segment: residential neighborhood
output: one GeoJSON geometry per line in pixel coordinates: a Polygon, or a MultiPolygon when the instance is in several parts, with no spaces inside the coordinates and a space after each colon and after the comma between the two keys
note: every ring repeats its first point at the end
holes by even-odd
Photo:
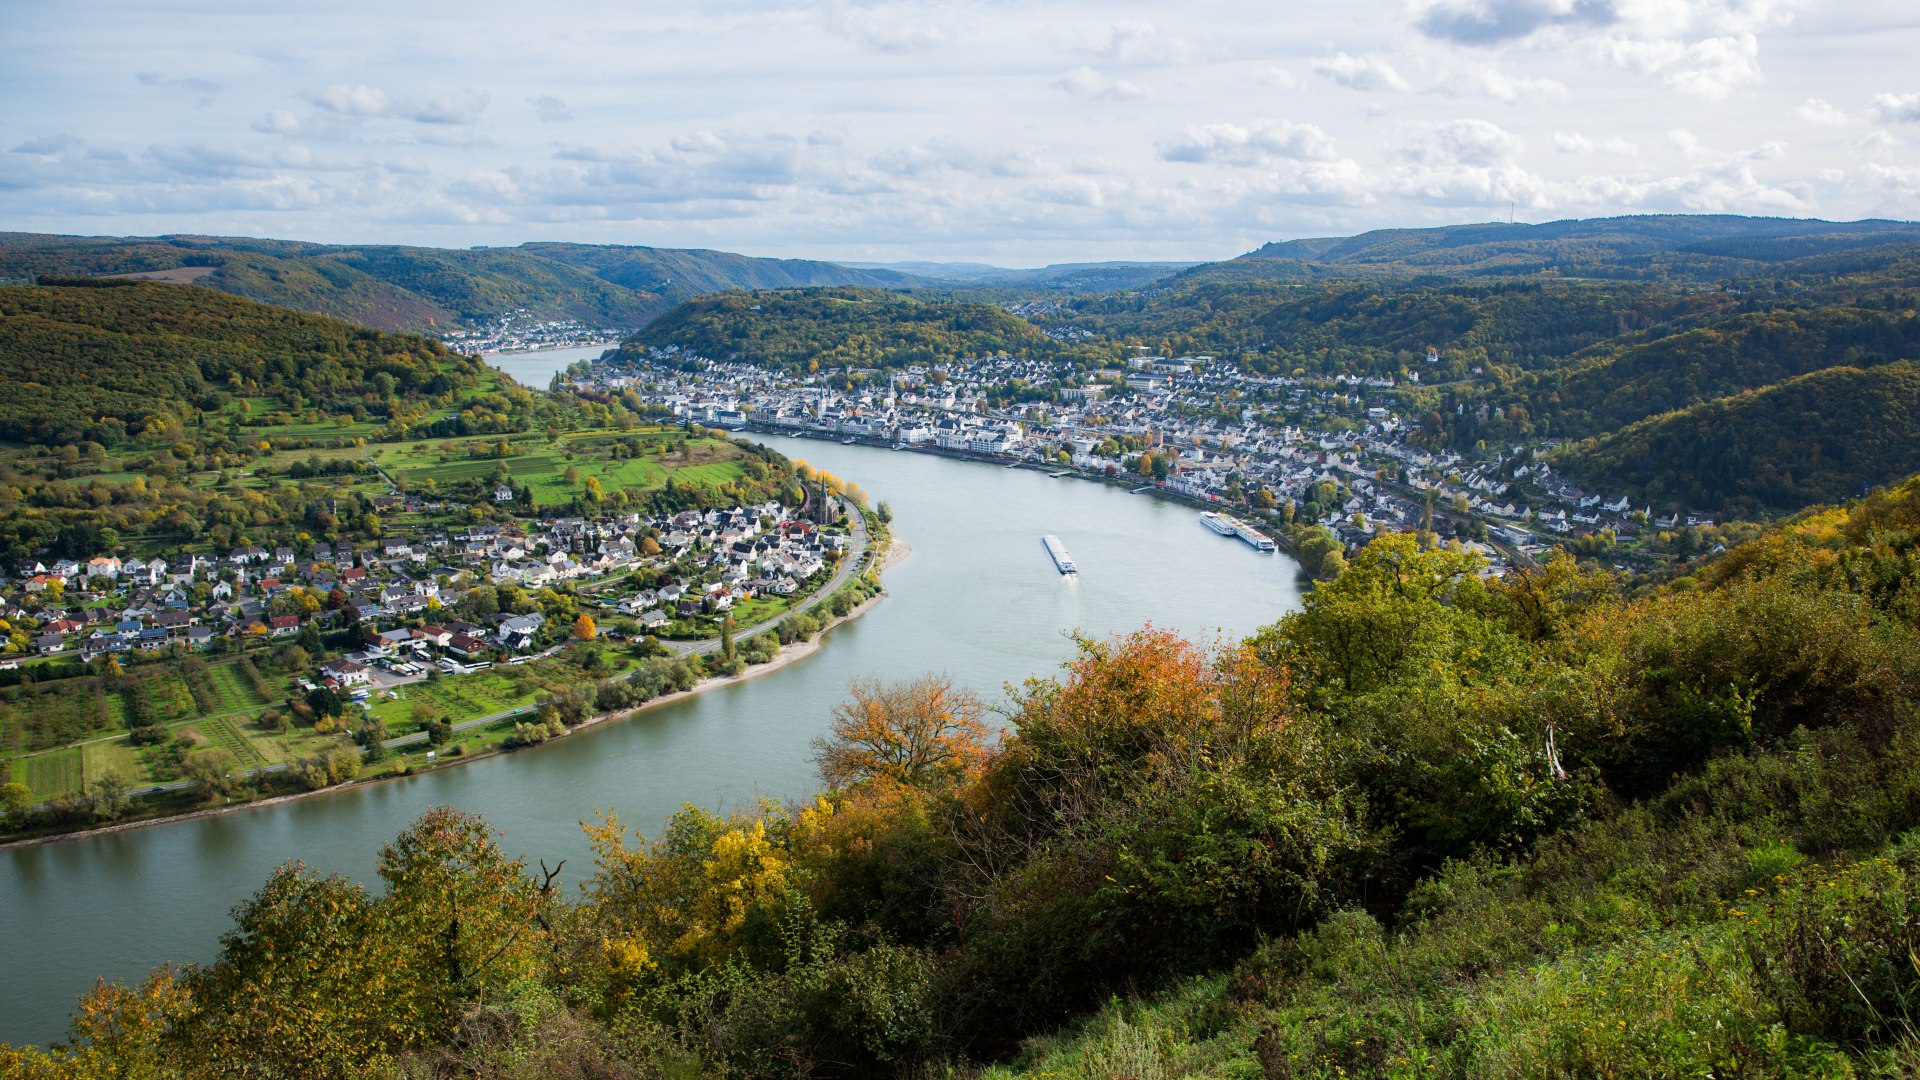
{"type": "Polygon", "coordinates": [[[1342,376],[1326,380],[1251,375],[1206,356],[1136,356],[1121,369],[1075,370],[1073,366],[998,355],[949,366],[912,366],[881,379],[873,373],[836,371],[794,377],[747,364],[694,357],[657,349],[638,365],[602,364],[576,382],[583,387],[636,394],[641,403],[704,424],[894,446],[898,449],[976,457],[1090,476],[1128,480],[1198,502],[1243,504],[1296,524],[1307,509],[1351,550],[1380,533],[1427,527],[1487,556],[1489,574],[1543,555],[1556,543],[1599,534],[1628,536],[1641,529],[1712,525],[1707,514],[1651,518],[1620,494],[1580,491],[1536,455],[1544,447],[1494,447],[1474,456],[1424,448],[1409,440],[1410,424],[1397,412],[1396,379],[1342,376]],[[847,388],[852,376],[866,376],[867,385],[847,388]]]}
{"type": "Polygon", "coordinates": [[[551,625],[530,600],[545,589],[566,584],[602,621],[646,634],[710,637],[720,616],[757,598],[778,604],[803,592],[847,547],[846,535],[801,518],[799,510],[772,501],[716,510],[541,519],[514,526],[491,523],[354,545],[305,542],[269,550],[256,546],[154,557],[111,556],[33,564],[18,571],[15,598],[1,606],[16,652],[93,661],[118,654],[229,650],[250,639],[294,638],[310,627],[331,631],[357,626],[363,648],[353,666],[324,668],[318,679],[345,688],[365,685],[367,666],[394,670],[435,662],[475,663],[534,654],[568,637],[572,628],[551,625]],[[475,599],[478,585],[492,585],[487,603],[475,599]],[[516,591],[521,603],[502,604],[502,590],[516,591]]]}

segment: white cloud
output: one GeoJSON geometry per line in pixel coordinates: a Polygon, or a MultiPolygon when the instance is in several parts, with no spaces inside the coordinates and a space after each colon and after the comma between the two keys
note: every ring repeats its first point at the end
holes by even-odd
{"type": "Polygon", "coordinates": [[[309,96],[310,102],[325,112],[358,119],[395,118],[426,124],[462,126],[477,123],[490,101],[490,95],[483,90],[469,88],[422,98],[393,98],[380,89],[361,83],[357,84],[335,84],[309,96]]]}
{"type": "Polygon", "coordinates": [[[263,117],[253,123],[252,127],[255,131],[286,136],[297,136],[305,133],[306,129],[298,117],[289,109],[272,109],[263,117]]]}
{"type": "Polygon", "coordinates": [[[1616,5],[1608,0],[1440,0],[1426,5],[1420,13],[1416,26],[1426,35],[1460,44],[1486,46],[1521,40],[1544,30],[1572,26],[1604,26],[1617,21],[1616,5]]]}
{"type": "Polygon", "coordinates": [[[362,84],[335,84],[310,96],[311,103],[324,110],[344,116],[367,117],[385,116],[392,105],[388,97],[382,90],[362,84]]]}
{"type": "Polygon", "coordinates": [[[1355,56],[1339,51],[1333,57],[1315,59],[1311,70],[1347,88],[1368,92],[1409,90],[1409,85],[1390,64],[1380,58],[1355,56]]]}
{"type": "Polygon", "coordinates": [[[1053,86],[1076,97],[1120,101],[1138,99],[1148,95],[1146,88],[1127,80],[1107,78],[1094,68],[1082,65],[1067,72],[1054,82],[1053,86]]]}
{"type": "Polygon", "coordinates": [[[201,77],[169,77],[154,71],[141,71],[136,74],[136,81],[147,87],[183,89],[207,97],[220,93],[224,89],[220,83],[201,77]]]}
{"type": "Polygon", "coordinates": [[[1713,37],[1690,43],[1669,39],[1612,38],[1600,45],[1602,55],[1615,65],[1659,78],[1666,86],[1712,100],[1724,99],[1741,86],[1759,79],[1758,40],[1751,32],[1736,35],[1713,37]]]}
{"type": "Polygon", "coordinates": [[[528,98],[527,101],[534,106],[537,117],[543,123],[563,123],[572,122],[575,118],[566,102],[554,95],[548,94],[528,98]]]}
{"type": "Polygon", "coordinates": [[[1563,82],[1549,78],[1515,78],[1489,67],[1457,76],[1447,85],[1450,91],[1459,95],[1480,95],[1511,104],[1523,102],[1534,103],[1544,100],[1559,100],[1568,97],[1568,88],[1563,82]]]}
{"type": "Polygon", "coordinates": [[[490,96],[485,90],[464,89],[454,92],[417,101],[404,100],[394,103],[394,114],[408,120],[426,124],[469,125],[477,123],[490,102],[490,96]]]}
{"type": "Polygon", "coordinates": [[[1261,164],[1276,158],[1304,161],[1330,161],[1337,157],[1333,141],[1317,126],[1283,120],[1267,120],[1249,126],[1221,123],[1189,128],[1180,138],[1162,143],[1158,154],[1163,160],[1190,163],[1221,163],[1248,166],[1261,164]]]}
{"type": "Polygon", "coordinates": [[[1096,31],[1082,35],[1073,44],[1077,50],[1109,61],[1127,63],[1178,64],[1191,61],[1198,50],[1192,42],[1164,34],[1153,24],[1144,20],[1128,19],[1113,23],[1096,31]]]}
{"type": "Polygon", "coordinates": [[[820,23],[829,33],[871,50],[883,53],[905,53],[929,50],[948,44],[959,36],[951,26],[925,19],[914,11],[888,12],[881,8],[853,6],[845,0],[829,0],[819,8],[820,23]]]}
{"type": "Polygon", "coordinates": [[[67,133],[59,133],[29,139],[10,148],[10,153],[51,157],[63,154],[70,150],[76,149],[83,145],[85,141],[78,137],[67,133]]]}
{"type": "Polygon", "coordinates": [[[1640,152],[1635,144],[1620,138],[1595,139],[1579,133],[1555,132],[1552,139],[1555,147],[1561,154],[1589,154],[1600,153],[1624,156],[1635,156],[1640,152]]]}
{"type": "Polygon", "coordinates": [[[1809,98],[1795,110],[1794,115],[1800,119],[1813,123],[1830,126],[1843,126],[1851,123],[1852,119],[1843,111],[1820,98],[1809,98]]]}
{"type": "Polygon", "coordinates": [[[1920,122],[1920,93],[1899,94],[1882,93],[1874,96],[1869,105],[1869,112],[1875,120],[1885,123],[1905,123],[1920,122]]]}
{"type": "Polygon", "coordinates": [[[1496,124],[1480,119],[1458,119],[1434,126],[1404,148],[1401,153],[1414,160],[1434,164],[1488,167],[1510,162],[1522,147],[1520,139],[1496,124]]]}

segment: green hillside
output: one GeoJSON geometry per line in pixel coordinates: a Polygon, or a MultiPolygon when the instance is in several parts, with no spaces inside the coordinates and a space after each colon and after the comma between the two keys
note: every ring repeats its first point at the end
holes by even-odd
{"type": "Polygon", "coordinates": [[[925,282],[910,275],[883,270],[860,270],[812,260],[757,258],[719,251],[656,248],[633,246],[530,243],[515,250],[588,270],[601,279],[620,286],[678,300],[694,296],[739,289],[772,289],[831,286],[906,287],[925,282]]]}
{"type": "Polygon", "coordinates": [[[629,400],[531,392],[476,359],[450,353],[436,340],[377,331],[198,288],[142,282],[89,280],[78,284],[0,287],[0,519],[0,567],[65,557],[162,554],[311,540],[375,540],[394,528],[451,527],[481,518],[508,521],[542,509],[594,513],[753,501],[781,493],[790,471],[784,463],[727,440],[652,428],[650,410],[629,400]],[[389,504],[407,493],[431,505],[396,516],[389,504]],[[510,482],[515,500],[497,504],[492,492],[510,482]]]}
{"type": "Polygon", "coordinates": [[[183,286],[123,281],[86,281],[63,285],[0,287],[0,439],[54,446],[91,441],[111,449],[153,428],[182,426],[204,413],[217,413],[237,398],[268,397],[332,411],[372,405],[371,416],[392,415],[415,403],[492,381],[491,372],[428,339],[364,329],[331,319],[183,286]]]}
{"type": "Polygon", "coordinates": [[[1675,503],[1747,517],[1777,514],[1861,494],[1865,487],[1887,484],[1920,470],[1920,362],[1901,361],[1871,368],[1831,367],[1751,391],[1719,398],[1637,422],[1618,431],[1566,447],[1559,460],[1565,469],[1590,489],[1630,493],[1636,503],[1675,503]]]}
{"type": "Polygon", "coordinates": [[[1210,354],[1262,373],[1389,375],[1419,368],[1429,346],[1442,351],[1443,367],[1425,376],[1458,380],[1475,364],[1529,370],[1553,367],[1583,349],[1625,334],[1649,331],[1729,304],[1727,298],[1638,284],[1600,284],[1534,280],[1495,283],[1445,282],[1330,281],[1302,284],[1175,279],[1146,292],[1080,298],[1036,321],[1043,327],[1069,325],[1091,329],[1112,340],[1139,341],[1172,354],[1210,354]]]}
{"type": "MultiPolygon", "coordinates": [[[[1516,275],[1552,274],[1572,277],[1712,280],[1763,271],[1768,265],[1817,256],[1920,243],[1920,224],[1881,220],[1848,222],[1713,215],[1654,215],[1527,224],[1488,223],[1425,229],[1380,230],[1351,237],[1304,239],[1272,243],[1220,267],[1225,274],[1304,276],[1343,272],[1375,274],[1516,275]]],[[[1216,271],[1202,266],[1189,274],[1206,277],[1216,271]]]]}
{"type": "Polygon", "coordinates": [[[1643,418],[1840,365],[1864,367],[1920,356],[1920,318],[1908,310],[1878,310],[1836,305],[1818,307],[1775,307],[1739,313],[1698,326],[1674,328],[1643,343],[1631,341],[1596,350],[1534,383],[1526,402],[1535,418],[1551,421],[1554,432],[1575,437],[1605,434],[1643,418]]]}
{"type": "Polygon", "coordinates": [[[511,248],[447,249],[383,245],[326,245],[264,239],[185,236],[153,237],[78,237],[0,232],[0,279],[131,274],[207,270],[190,278],[194,283],[260,301],[392,330],[436,332],[484,324],[521,308],[541,319],[569,319],[610,330],[638,327],[682,298],[728,289],[818,285],[897,286],[913,280],[897,273],[855,270],[817,261],[760,259],[714,251],[538,243],[511,248]]]}
{"type": "Polygon", "coordinates": [[[379,528],[370,499],[388,491],[367,444],[412,439],[514,435],[548,419],[573,420],[574,406],[532,395],[478,360],[451,353],[436,340],[379,331],[184,285],[91,279],[71,284],[0,287],[0,488],[0,566],[39,558],[136,551],[147,554],[198,544],[231,545],[244,536],[263,542],[300,532],[370,534],[379,528]]]}
{"type": "Polygon", "coordinates": [[[719,360],[734,360],[799,370],[840,366],[882,368],[917,363],[942,363],[990,355],[1052,356],[1061,348],[1032,324],[997,307],[872,289],[812,289],[729,293],[701,298],[678,305],[622,344],[620,356],[633,360],[650,348],[675,348],[719,360]]]}

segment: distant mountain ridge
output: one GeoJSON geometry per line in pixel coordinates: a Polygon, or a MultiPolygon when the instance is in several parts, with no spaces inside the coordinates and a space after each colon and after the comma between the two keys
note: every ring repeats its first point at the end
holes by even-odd
{"type": "Polygon", "coordinates": [[[859,270],[819,261],[756,258],[716,251],[533,242],[510,248],[449,249],[398,245],[330,245],[271,239],[177,235],[154,237],[88,237],[0,232],[0,279],[51,276],[107,276],[211,268],[191,282],[265,303],[337,317],[379,329],[434,333],[483,325],[519,308],[545,319],[572,319],[597,328],[631,330],[691,297],[725,290],[806,286],[902,287],[926,283],[897,272],[859,270]]]}
{"type": "Polygon", "coordinates": [[[1347,237],[1304,238],[1270,243],[1236,259],[1194,268],[1197,275],[1318,277],[1372,274],[1518,275],[1552,273],[1578,277],[1712,279],[1739,276],[1767,265],[1830,253],[1920,242],[1920,223],[1878,219],[1848,222],[1724,215],[1647,215],[1592,219],[1569,219],[1537,224],[1483,223],[1433,228],[1378,230],[1347,237]]]}
{"type": "Polygon", "coordinates": [[[922,279],[971,286],[994,288],[1037,288],[1062,291],[1138,288],[1199,264],[1192,261],[1118,261],[1052,264],[1035,268],[1005,268],[989,264],[916,261],[885,263],[854,262],[840,264],[852,268],[901,273],[922,279]]]}

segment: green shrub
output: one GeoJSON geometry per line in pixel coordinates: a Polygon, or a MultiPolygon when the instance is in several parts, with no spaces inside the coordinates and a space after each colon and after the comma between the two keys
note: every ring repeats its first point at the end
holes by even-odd
{"type": "Polygon", "coordinates": [[[1729,911],[1729,917],[1747,925],[1746,939],[1752,964],[1787,1025],[1792,1031],[1857,1045],[1890,1042],[1913,1031],[1920,1014],[1920,887],[1920,847],[1904,843],[1883,857],[1838,864],[1812,864],[1780,877],[1770,899],[1763,888],[1752,890],[1752,902],[1729,911]]]}

